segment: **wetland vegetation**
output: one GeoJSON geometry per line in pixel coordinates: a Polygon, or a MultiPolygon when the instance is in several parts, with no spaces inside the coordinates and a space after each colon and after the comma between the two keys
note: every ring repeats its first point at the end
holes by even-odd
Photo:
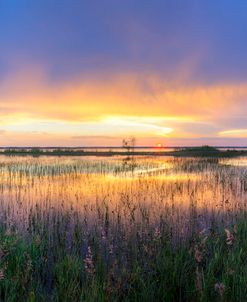
{"type": "Polygon", "coordinates": [[[184,148],[180,147],[169,148],[159,147],[147,147],[143,148],[133,147],[124,146],[121,148],[108,147],[83,148],[38,148],[6,148],[2,150],[2,154],[9,155],[15,155],[24,156],[28,155],[35,156],[103,156],[107,157],[118,156],[165,156],[188,157],[232,157],[247,156],[247,149],[243,148],[244,149],[225,148],[225,149],[208,146],[207,145],[198,147],[188,147],[184,148]]]}
{"type": "Polygon", "coordinates": [[[116,156],[110,157],[45,156],[41,157],[0,156],[0,301],[245,301],[247,297],[246,283],[247,279],[247,227],[246,212],[247,190],[247,158],[188,157],[137,156],[129,158],[116,156]]]}

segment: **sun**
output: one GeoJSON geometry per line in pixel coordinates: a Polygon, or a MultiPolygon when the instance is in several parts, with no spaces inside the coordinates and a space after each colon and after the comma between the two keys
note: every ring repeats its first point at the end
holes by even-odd
{"type": "Polygon", "coordinates": [[[158,143],[157,146],[157,148],[162,148],[164,146],[160,143],[158,143]]]}

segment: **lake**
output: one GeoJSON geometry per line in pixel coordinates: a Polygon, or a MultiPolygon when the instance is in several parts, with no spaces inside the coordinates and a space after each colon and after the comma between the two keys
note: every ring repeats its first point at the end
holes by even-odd
{"type": "Polygon", "coordinates": [[[34,222],[37,218],[41,228],[45,227],[52,231],[55,225],[64,215],[68,215],[68,223],[72,232],[78,221],[85,223],[84,230],[99,229],[104,228],[104,217],[107,212],[109,233],[118,222],[126,230],[126,234],[132,231],[132,225],[139,228],[156,227],[163,221],[172,226],[174,240],[183,240],[192,233],[211,226],[214,222],[229,224],[246,208],[247,194],[247,158],[225,159],[213,159],[158,157],[134,157],[130,158],[120,157],[105,158],[101,157],[7,157],[1,156],[0,161],[0,173],[1,177],[0,190],[0,222],[6,226],[13,228],[25,233],[30,232],[30,216],[34,222]]]}
{"type": "Polygon", "coordinates": [[[219,301],[220,296],[229,294],[229,301],[237,297],[237,301],[246,301],[246,279],[242,273],[246,266],[247,249],[243,248],[247,243],[246,205],[247,201],[247,157],[226,159],[212,158],[181,158],[152,156],[106,157],[60,157],[0,156],[0,301],[171,301],[219,301]]]}

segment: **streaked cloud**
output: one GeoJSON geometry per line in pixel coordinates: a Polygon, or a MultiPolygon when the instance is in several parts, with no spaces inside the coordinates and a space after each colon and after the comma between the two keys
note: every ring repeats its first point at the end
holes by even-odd
{"type": "Polygon", "coordinates": [[[219,135],[223,137],[234,138],[247,138],[247,128],[245,129],[237,129],[227,130],[219,132],[219,135]]]}
{"type": "Polygon", "coordinates": [[[176,83],[168,83],[159,75],[115,74],[108,74],[104,77],[99,76],[90,78],[81,77],[70,82],[53,84],[51,85],[44,71],[32,70],[27,73],[23,72],[16,75],[10,75],[0,85],[0,109],[1,113],[0,126],[6,131],[18,133],[36,131],[48,133],[55,135],[73,137],[91,135],[92,139],[99,136],[122,137],[135,134],[141,140],[147,137],[182,138],[215,137],[224,135],[224,130],[218,122],[222,118],[230,120],[247,113],[247,108],[245,100],[247,96],[247,85],[243,83],[229,83],[214,85],[202,85],[194,84],[183,86],[176,83]]]}
{"type": "Polygon", "coordinates": [[[121,143],[122,138],[129,135],[136,136],[139,144],[152,144],[161,139],[168,144],[231,144],[246,143],[247,103],[246,17],[247,1],[230,2],[209,0],[200,2],[168,0],[164,1],[111,1],[96,3],[92,1],[38,1],[7,1],[2,4],[0,12],[0,33],[1,37],[0,68],[0,131],[2,145],[34,145],[117,144],[121,143]]]}
{"type": "Polygon", "coordinates": [[[239,114],[247,109],[246,101],[247,91],[247,84],[243,83],[229,83],[213,85],[201,85],[193,84],[184,86],[166,82],[160,75],[114,74],[102,75],[102,78],[92,78],[90,79],[82,77],[69,82],[58,84],[50,84],[49,79],[44,76],[40,77],[36,76],[37,72],[24,73],[16,75],[11,75],[4,80],[0,85],[0,109],[5,119],[9,116],[15,114],[18,119],[37,118],[44,119],[75,121],[90,121],[99,119],[110,116],[143,116],[164,117],[164,119],[197,120],[202,120],[209,117],[223,116],[231,110],[231,114],[239,114]]]}

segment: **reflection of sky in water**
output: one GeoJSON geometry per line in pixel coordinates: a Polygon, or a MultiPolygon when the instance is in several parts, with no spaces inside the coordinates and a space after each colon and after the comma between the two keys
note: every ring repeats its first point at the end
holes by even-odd
{"type": "Polygon", "coordinates": [[[34,157],[29,156],[25,157],[15,156],[10,157],[4,156],[0,156],[0,170],[3,170],[15,172],[23,172],[27,174],[38,175],[42,174],[43,175],[69,173],[75,172],[80,173],[92,173],[119,174],[127,172],[134,172],[136,175],[154,172],[161,172],[164,170],[171,169],[173,165],[170,161],[171,157],[167,157],[162,159],[146,157],[132,157],[130,158],[121,156],[111,157],[78,157],[74,156],[68,157],[61,156],[61,157],[52,156],[34,157]]]}
{"type": "Polygon", "coordinates": [[[128,223],[130,212],[135,208],[135,217],[137,221],[142,219],[142,212],[144,208],[148,213],[150,221],[155,221],[161,215],[174,222],[177,226],[189,222],[191,209],[197,207],[196,215],[200,215],[200,221],[206,220],[211,214],[231,217],[237,212],[246,207],[247,201],[247,180],[246,176],[247,170],[235,164],[228,164],[243,162],[247,163],[247,159],[224,159],[220,160],[194,159],[164,157],[162,158],[154,157],[136,158],[132,160],[116,157],[112,158],[46,157],[33,158],[29,157],[0,157],[0,218],[18,222],[23,228],[28,222],[29,213],[38,206],[41,212],[45,212],[51,215],[56,211],[61,213],[75,211],[81,215],[96,221],[99,210],[106,203],[114,221],[114,213],[118,213],[128,223]]]}
{"type": "Polygon", "coordinates": [[[224,165],[237,166],[247,167],[247,157],[237,157],[239,158],[224,159],[220,160],[220,164],[224,165]]]}

